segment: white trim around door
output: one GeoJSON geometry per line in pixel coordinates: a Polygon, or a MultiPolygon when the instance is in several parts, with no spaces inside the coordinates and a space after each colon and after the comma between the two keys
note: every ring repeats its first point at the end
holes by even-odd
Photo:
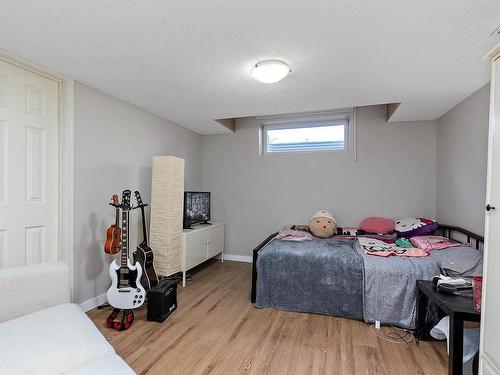
{"type": "Polygon", "coordinates": [[[59,221],[59,242],[58,256],[60,260],[64,260],[68,265],[70,271],[69,280],[71,296],[72,301],[74,294],[74,279],[75,275],[74,268],[74,81],[57,73],[51,71],[29,61],[14,56],[7,52],[0,50],[0,60],[19,67],[57,82],[59,87],[59,221]]]}

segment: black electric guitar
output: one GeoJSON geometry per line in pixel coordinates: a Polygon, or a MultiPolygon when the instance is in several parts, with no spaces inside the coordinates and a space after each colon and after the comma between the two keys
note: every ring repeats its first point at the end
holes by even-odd
{"type": "Polygon", "coordinates": [[[139,191],[135,191],[135,195],[137,202],[138,206],[141,210],[142,218],[142,224],[143,240],[137,247],[137,249],[134,253],[134,260],[140,264],[142,268],[143,272],[141,279],[141,283],[147,291],[149,289],[158,283],[158,277],[155,270],[154,265],[154,258],[152,249],[148,246],[147,227],[146,222],[145,207],[148,205],[143,203],[139,191]]]}

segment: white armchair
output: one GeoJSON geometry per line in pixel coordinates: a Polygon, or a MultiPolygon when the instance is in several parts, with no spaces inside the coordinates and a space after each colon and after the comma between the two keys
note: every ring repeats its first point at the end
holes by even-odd
{"type": "Polygon", "coordinates": [[[0,322],[7,321],[42,309],[61,304],[70,302],[69,279],[68,267],[62,262],[54,262],[6,269],[0,271],[0,301],[2,301],[0,311],[0,322]]]}
{"type": "Polygon", "coordinates": [[[133,370],[117,355],[112,347],[78,305],[70,303],[68,267],[62,262],[48,263],[0,270],[0,374],[7,374],[118,374],[134,374],[133,370]]]}

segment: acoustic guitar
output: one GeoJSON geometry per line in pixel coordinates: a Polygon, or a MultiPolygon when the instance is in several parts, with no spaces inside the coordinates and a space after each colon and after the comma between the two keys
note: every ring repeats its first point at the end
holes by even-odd
{"type": "Polygon", "coordinates": [[[126,310],[140,307],[145,302],[146,292],[140,281],[142,274],[142,267],[137,261],[133,266],[128,256],[129,250],[129,235],[128,231],[129,217],[129,211],[132,209],[130,205],[130,200],[131,190],[123,190],[122,202],[120,206],[122,210],[122,230],[121,253],[120,260],[116,259],[110,264],[109,272],[112,283],[106,294],[108,303],[113,307],[126,310]]]}
{"type": "Polygon", "coordinates": [[[145,287],[146,291],[158,283],[158,277],[154,267],[153,250],[148,246],[147,228],[145,210],[146,204],[143,203],[139,191],[135,191],[134,195],[135,194],[138,206],[141,210],[142,221],[142,225],[143,241],[138,245],[136,250],[134,253],[134,260],[142,266],[143,272],[141,279],[141,284],[145,287]]]}
{"type": "Polygon", "coordinates": [[[105,243],[104,248],[105,253],[110,254],[116,254],[120,251],[121,239],[121,230],[119,224],[119,210],[120,208],[117,194],[112,196],[112,201],[110,205],[114,206],[116,210],[115,223],[108,228],[106,232],[106,239],[105,243]]]}

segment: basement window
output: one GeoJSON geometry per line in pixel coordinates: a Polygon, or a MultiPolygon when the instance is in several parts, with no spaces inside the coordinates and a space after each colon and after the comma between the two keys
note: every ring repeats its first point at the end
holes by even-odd
{"type": "Polygon", "coordinates": [[[349,120],[349,116],[346,117],[314,121],[299,121],[274,123],[264,123],[262,126],[262,154],[290,153],[309,152],[332,151],[342,151],[347,149],[348,142],[349,120]]]}

